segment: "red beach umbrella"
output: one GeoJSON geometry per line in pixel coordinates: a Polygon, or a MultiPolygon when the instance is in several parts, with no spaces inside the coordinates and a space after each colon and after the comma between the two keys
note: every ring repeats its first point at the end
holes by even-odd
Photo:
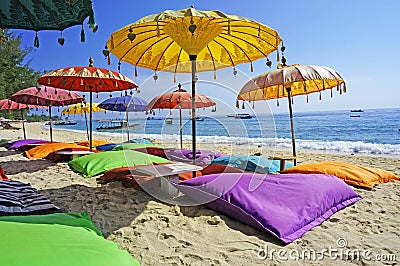
{"type": "MultiPolygon", "coordinates": [[[[192,109],[192,95],[185,90],[181,88],[181,84],[178,84],[178,89],[172,92],[167,93],[157,96],[151,100],[147,107],[147,110],[160,109],[179,109],[180,119],[180,144],[182,150],[182,109],[192,109]]],[[[206,96],[202,94],[195,94],[194,100],[196,108],[201,108],[214,106],[217,104],[206,96]]],[[[217,111],[214,108],[213,111],[217,111]]]]}
{"type": "Polygon", "coordinates": [[[0,110],[21,110],[21,115],[23,130],[24,135],[24,139],[26,139],[26,134],[24,122],[23,109],[40,108],[45,108],[45,106],[35,105],[24,104],[13,101],[9,99],[3,99],[1,100],[0,101],[0,110]]]}
{"type": "Polygon", "coordinates": [[[90,92],[90,113],[89,111],[90,119],[90,150],[92,150],[92,93],[120,91],[136,88],[138,87],[134,82],[127,77],[117,72],[108,69],[93,67],[93,58],[89,58],[89,67],[81,66],[69,67],[57,69],[43,75],[38,79],[38,83],[41,84],[55,87],[71,91],[90,92]]]}
{"type": "Polygon", "coordinates": [[[50,124],[50,138],[52,143],[52,130],[51,107],[54,106],[63,106],[71,104],[83,102],[84,98],[80,95],[74,92],[69,91],[52,87],[42,86],[32,87],[21,90],[11,95],[10,99],[16,102],[25,104],[49,106],[50,124]]]}

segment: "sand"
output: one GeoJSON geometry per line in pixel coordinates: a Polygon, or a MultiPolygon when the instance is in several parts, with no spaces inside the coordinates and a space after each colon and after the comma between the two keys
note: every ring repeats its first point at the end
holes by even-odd
{"type": "MultiPolygon", "coordinates": [[[[362,200],[336,213],[321,225],[316,227],[291,244],[283,245],[269,235],[203,206],[185,207],[164,203],[140,191],[123,187],[120,182],[105,183],[95,178],[84,179],[81,175],[72,171],[66,163],[53,163],[47,160],[29,160],[18,152],[0,148],[0,165],[6,172],[9,178],[30,184],[36,188],[64,211],[88,211],[94,223],[104,234],[106,238],[115,242],[122,248],[126,250],[143,265],[271,265],[275,264],[294,265],[394,265],[400,263],[400,233],[399,229],[400,207],[400,182],[381,184],[370,190],[354,188],[356,192],[362,196],[362,200]],[[261,258],[263,249],[273,253],[275,257],[261,258]],[[302,259],[301,255],[316,252],[316,257],[302,259]],[[338,249],[338,241],[347,242],[346,248],[338,249]],[[359,253],[359,257],[347,256],[343,252],[354,254],[359,253]],[[328,255],[324,249],[332,251],[332,256],[328,255]],[[298,255],[298,260],[293,259],[298,255]]],[[[361,165],[375,167],[390,171],[400,176],[400,158],[391,158],[340,154],[310,153],[300,151],[298,155],[298,163],[328,160],[344,161],[361,165]]],[[[209,148],[221,152],[229,152],[234,149],[235,153],[250,154],[257,152],[266,153],[261,148],[244,146],[236,147],[200,144],[201,149],[209,148]]],[[[27,138],[49,139],[48,131],[42,129],[40,123],[31,123],[27,125],[27,138]]],[[[53,135],[55,141],[64,141],[69,142],[85,140],[86,135],[56,130],[53,135]]],[[[0,130],[0,138],[22,138],[22,130],[0,130]]],[[[99,139],[120,142],[121,138],[116,138],[94,135],[94,139],[99,139]]],[[[277,151],[276,154],[291,154],[287,151],[277,151]]]]}

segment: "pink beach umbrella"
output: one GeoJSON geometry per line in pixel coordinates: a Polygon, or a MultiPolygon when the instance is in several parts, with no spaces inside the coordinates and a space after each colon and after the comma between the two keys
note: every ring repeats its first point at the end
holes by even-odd
{"type": "Polygon", "coordinates": [[[52,129],[51,106],[63,106],[71,104],[83,102],[84,98],[80,95],[74,92],[56,88],[44,86],[40,86],[36,87],[32,87],[21,90],[13,94],[10,99],[16,102],[25,104],[36,105],[49,106],[50,124],[50,138],[51,142],[53,141],[52,134],[52,129]]]}
{"type": "Polygon", "coordinates": [[[24,139],[26,139],[26,134],[24,122],[23,109],[40,108],[45,108],[45,106],[38,105],[34,105],[24,104],[13,101],[9,99],[4,99],[0,100],[0,110],[20,110],[21,112],[21,116],[23,129],[24,139]]]}

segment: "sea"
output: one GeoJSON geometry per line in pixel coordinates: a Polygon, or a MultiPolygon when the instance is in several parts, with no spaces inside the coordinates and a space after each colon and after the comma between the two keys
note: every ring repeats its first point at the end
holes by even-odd
{"type": "MultiPolygon", "coordinates": [[[[348,154],[383,155],[387,156],[400,157],[400,107],[391,109],[366,109],[361,112],[350,112],[350,110],[328,111],[298,112],[293,114],[296,144],[296,150],[348,154]]],[[[255,115],[250,119],[238,119],[225,116],[200,116],[205,120],[196,122],[196,141],[198,142],[233,145],[249,144],[258,146],[263,145],[282,150],[290,150],[292,146],[290,121],[288,112],[277,114],[265,114],[255,115]]],[[[163,117],[154,117],[150,120],[134,117],[128,122],[136,125],[129,130],[130,138],[147,138],[164,141],[179,141],[179,117],[173,117],[173,124],[166,124],[163,117]]],[[[191,141],[191,120],[187,114],[182,119],[183,141],[191,141]]],[[[54,129],[59,129],[73,131],[86,132],[85,121],[77,121],[77,125],[66,125],[54,126],[54,129]]],[[[126,132],[116,131],[99,132],[95,129],[100,125],[100,121],[93,121],[94,134],[125,137],[126,132]]]]}

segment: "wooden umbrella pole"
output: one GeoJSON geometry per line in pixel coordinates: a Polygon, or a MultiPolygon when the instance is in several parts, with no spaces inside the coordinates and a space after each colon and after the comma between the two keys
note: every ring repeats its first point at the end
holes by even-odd
{"type": "Polygon", "coordinates": [[[23,109],[20,109],[22,122],[23,132],[24,138],[26,141],[26,134],[24,120],[23,109]]]}
{"type": "Polygon", "coordinates": [[[88,141],[90,141],[89,135],[88,124],[87,115],[86,111],[84,111],[85,121],[86,126],[86,130],[88,141]]]}
{"type": "Polygon", "coordinates": [[[93,142],[92,137],[92,91],[93,87],[91,86],[89,86],[90,92],[89,99],[90,97],[89,116],[89,128],[90,126],[89,130],[90,132],[89,139],[90,150],[92,153],[92,140],[93,142]]]}
{"type": "MultiPolygon", "coordinates": [[[[192,64],[192,147],[193,165],[195,165],[196,159],[196,108],[195,98],[196,88],[196,81],[195,77],[196,71],[196,65],[197,55],[189,55],[190,60],[192,64]]],[[[196,177],[196,171],[193,171],[193,177],[196,177]]]]}
{"type": "Polygon", "coordinates": [[[50,138],[51,142],[53,142],[52,131],[52,117],[51,110],[51,106],[47,107],[49,108],[50,122],[50,138]]]}
{"type": "Polygon", "coordinates": [[[128,115],[129,111],[127,107],[126,113],[127,127],[127,137],[128,143],[130,141],[129,128],[129,116],[128,115]]]}
{"type": "Polygon", "coordinates": [[[181,149],[183,149],[183,145],[182,132],[182,110],[183,109],[179,108],[180,120],[180,126],[179,130],[180,134],[180,145],[181,149]]]}
{"type": "Polygon", "coordinates": [[[291,128],[292,142],[293,156],[295,157],[294,162],[295,167],[296,165],[296,155],[295,138],[294,130],[293,115],[292,109],[291,94],[291,88],[289,87],[290,88],[286,88],[288,96],[289,108],[290,118],[291,128]]]}

